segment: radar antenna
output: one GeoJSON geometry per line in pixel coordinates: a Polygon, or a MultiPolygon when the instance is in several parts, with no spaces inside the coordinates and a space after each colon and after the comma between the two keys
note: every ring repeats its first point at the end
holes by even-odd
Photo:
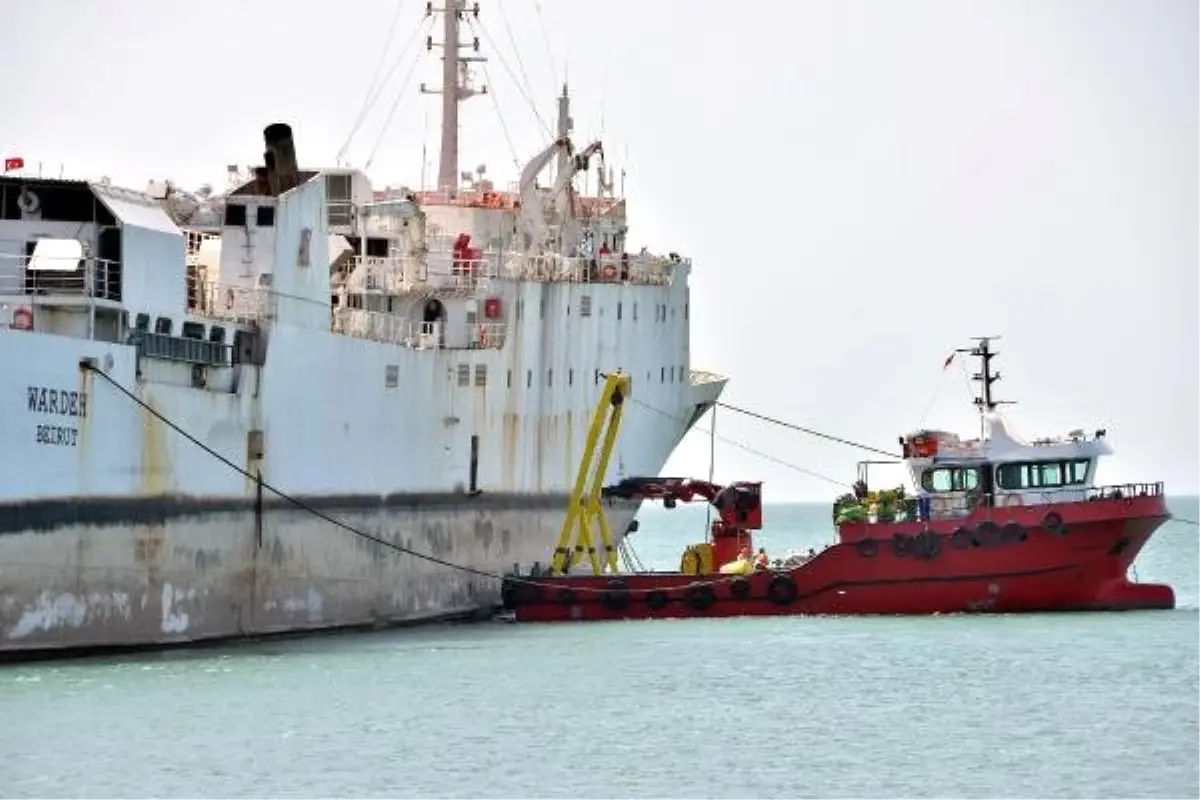
{"type": "Polygon", "coordinates": [[[480,45],[478,36],[469,42],[462,42],[460,36],[461,24],[468,14],[475,18],[479,17],[479,3],[475,1],[469,9],[466,0],[442,0],[442,7],[435,7],[432,1],[426,4],[426,17],[440,12],[444,16],[443,41],[439,43],[433,42],[432,36],[426,38],[427,51],[432,51],[436,45],[443,49],[442,85],[440,89],[429,89],[423,83],[420,88],[422,94],[442,94],[441,138],[438,175],[438,190],[454,193],[460,185],[459,162],[459,131],[458,112],[460,103],[473,96],[487,93],[486,85],[477,89],[472,85],[470,67],[472,62],[486,62],[485,56],[459,54],[461,49],[469,49],[478,54],[480,45]]]}
{"type": "Polygon", "coordinates": [[[974,347],[957,349],[956,352],[972,356],[980,359],[980,371],[970,378],[979,383],[981,388],[980,395],[974,398],[974,404],[982,411],[994,411],[998,405],[1015,405],[1015,401],[995,399],[992,392],[992,384],[1001,379],[1001,374],[997,372],[993,374],[991,368],[991,360],[999,354],[990,347],[992,341],[998,340],[1001,336],[991,336],[987,337],[972,337],[977,343],[974,347]]]}

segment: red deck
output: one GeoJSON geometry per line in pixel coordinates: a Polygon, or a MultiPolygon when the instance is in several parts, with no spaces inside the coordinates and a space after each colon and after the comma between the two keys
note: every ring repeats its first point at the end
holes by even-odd
{"type": "Polygon", "coordinates": [[[790,570],[764,570],[748,576],[641,573],[617,576],[576,575],[518,579],[505,584],[505,601],[518,621],[547,621],[814,614],[922,614],[968,612],[1025,612],[1083,610],[1173,609],[1175,596],[1170,586],[1130,583],[1126,571],[1151,535],[1169,517],[1161,483],[1124,487],[1120,497],[1093,488],[1091,500],[1046,505],[978,509],[968,517],[920,522],[843,524],[839,541],[807,562],[790,570]]]}

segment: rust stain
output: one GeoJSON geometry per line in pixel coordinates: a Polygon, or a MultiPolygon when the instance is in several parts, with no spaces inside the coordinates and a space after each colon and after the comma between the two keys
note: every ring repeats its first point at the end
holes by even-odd
{"type": "Polygon", "coordinates": [[[518,414],[511,412],[504,412],[503,417],[502,445],[501,460],[501,485],[506,489],[511,489],[519,484],[520,475],[515,474],[519,464],[517,457],[518,425],[519,419],[518,414]]]}
{"type": "Polygon", "coordinates": [[[147,526],[145,535],[138,536],[135,540],[135,562],[145,566],[152,567],[157,565],[165,539],[163,526],[159,525],[147,526]]]}
{"type": "MultiPolygon", "coordinates": [[[[166,439],[167,429],[149,410],[144,408],[139,411],[139,432],[140,454],[139,488],[142,495],[159,496],[167,493],[170,468],[166,439]]],[[[141,400],[149,407],[154,408],[153,398],[143,391],[141,400]]]]}

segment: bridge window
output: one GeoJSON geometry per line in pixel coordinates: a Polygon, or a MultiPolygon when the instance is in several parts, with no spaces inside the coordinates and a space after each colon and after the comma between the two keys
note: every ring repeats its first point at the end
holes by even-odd
{"type": "Polygon", "coordinates": [[[227,226],[244,226],[246,223],[246,207],[244,204],[232,203],[227,203],[225,208],[224,223],[227,226]]]}
{"type": "Polygon", "coordinates": [[[275,208],[272,206],[258,206],[256,210],[256,224],[260,227],[270,227],[274,225],[275,217],[275,208]]]}
{"type": "Polygon", "coordinates": [[[1080,486],[1086,483],[1090,461],[1086,458],[1067,461],[1053,461],[1003,464],[997,469],[997,484],[1002,490],[1017,490],[1035,488],[1058,488],[1066,486],[1080,486]]]}
{"type": "Polygon", "coordinates": [[[923,472],[921,486],[925,491],[933,493],[969,491],[978,488],[980,482],[979,469],[975,467],[941,467],[923,472]]]}

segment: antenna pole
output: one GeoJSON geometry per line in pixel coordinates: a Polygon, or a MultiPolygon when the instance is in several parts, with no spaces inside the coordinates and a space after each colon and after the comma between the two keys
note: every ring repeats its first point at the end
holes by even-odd
{"type": "Polygon", "coordinates": [[[971,348],[961,348],[956,351],[967,354],[980,359],[980,369],[978,373],[972,376],[972,380],[978,382],[981,388],[980,395],[974,399],[974,403],[982,411],[993,412],[998,405],[1012,402],[1008,401],[995,400],[992,390],[992,385],[1002,377],[999,372],[993,374],[990,361],[999,354],[990,348],[991,341],[1001,338],[997,336],[991,337],[976,337],[977,345],[971,348]]]}
{"type": "MultiPolygon", "coordinates": [[[[470,97],[488,92],[486,85],[477,91],[470,83],[469,63],[486,61],[484,57],[460,55],[462,47],[469,47],[478,53],[479,43],[477,36],[469,43],[461,42],[461,24],[468,13],[478,19],[480,5],[476,2],[469,10],[465,0],[443,0],[445,6],[435,9],[432,2],[427,3],[426,14],[443,13],[443,40],[440,44],[443,52],[442,86],[440,90],[430,90],[422,83],[421,93],[442,95],[441,139],[438,174],[438,189],[453,193],[459,185],[459,104],[470,97]]],[[[430,36],[427,40],[427,50],[432,50],[435,45],[430,36]]]]}

